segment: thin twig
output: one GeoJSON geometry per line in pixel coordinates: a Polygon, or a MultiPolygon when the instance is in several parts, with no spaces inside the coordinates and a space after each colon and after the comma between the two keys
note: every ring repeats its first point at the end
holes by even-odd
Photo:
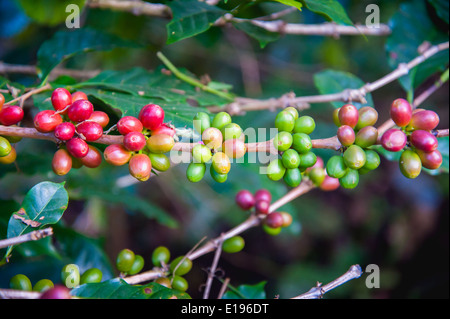
{"type": "Polygon", "coordinates": [[[33,291],[27,291],[11,289],[0,289],[0,299],[38,299],[41,295],[41,293],[33,291]]]}
{"type": "Polygon", "coordinates": [[[16,245],[30,241],[34,241],[53,235],[53,229],[50,227],[39,230],[36,230],[23,235],[18,236],[1,240],[0,241],[0,249],[3,248],[11,246],[16,245]]]}
{"type": "Polygon", "coordinates": [[[53,87],[48,83],[44,85],[44,86],[33,89],[22,95],[12,100],[11,100],[4,104],[5,105],[11,105],[18,101],[21,101],[21,104],[30,97],[34,95],[51,89],[53,87]]]}
{"type": "Polygon", "coordinates": [[[208,272],[208,275],[204,292],[203,297],[203,299],[208,299],[209,297],[211,286],[213,281],[214,275],[215,274],[222,250],[222,247],[223,241],[219,241],[214,256],[213,262],[208,272]]]}
{"type": "Polygon", "coordinates": [[[172,17],[171,9],[167,6],[162,4],[154,4],[146,2],[139,0],[89,0],[86,4],[87,6],[92,8],[109,9],[117,11],[122,11],[129,12],[135,15],[144,15],[148,16],[159,17],[168,19],[172,17]]]}
{"type": "Polygon", "coordinates": [[[217,299],[222,299],[223,296],[227,288],[230,281],[230,279],[228,276],[223,282],[221,288],[217,297],[217,299]]]}
{"type": "Polygon", "coordinates": [[[439,138],[442,137],[450,136],[449,135],[449,129],[440,129],[442,130],[438,130],[435,132],[435,136],[439,138]]]}

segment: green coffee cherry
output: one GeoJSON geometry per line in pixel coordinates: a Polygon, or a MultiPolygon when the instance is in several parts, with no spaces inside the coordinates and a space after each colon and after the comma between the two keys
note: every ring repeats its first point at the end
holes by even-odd
{"type": "Polygon", "coordinates": [[[347,167],[346,165],[343,157],[339,155],[336,155],[331,157],[328,161],[326,165],[326,169],[327,173],[330,177],[337,178],[342,178],[347,172],[347,167]]]}
{"type": "Polygon", "coordinates": [[[378,118],[378,113],[374,108],[369,106],[361,107],[358,111],[359,117],[358,116],[358,121],[355,127],[355,130],[359,130],[363,128],[363,127],[372,126],[377,122],[378,118]]]}
{"type": "Polygon", "coordinates": [[[300,163],[299,167],[301,170],[305,170],[307,168],[311,167],[315,165],[317,161],[317,156],[311,151],[304,154],[299,154],[300,156],[300,163]]]}
{"type": "Polygon", "coordinates": [[[399,164],[400,170],[404,176],[410,179],[413,179],[419,176],[421,172],[422,166],[422,164],[419,155],[415,152],[412,150],[408,149],[404,151],[403,151],[400,157],[399,164]]]}
{"type": "Polygon", "coordinates": [[[223,183],[227,180],[228,174],[221,174],[216,172],[212,165],[210,167],[210,174],[213,179],[214,180],[219,183],[223,183]]]}
{"type": "Polygon", "coordinates": [[[152,168],[158,171],[162,172],[167,171],[170,167],[170,161],[168,157],[164,154],[148,153],[148,155],[150,159],[152,164],[152,168]]]}
{"type": "Polygon", "coordinates": [[[202,144],[198,144],[194,146],[192,150],[193,160],[194,163],[206,163],[210,161],[212,157],[212,154],[210,149],[206,146],[202,144]]]}
{"type": "Polygon", "coordinates": [[[371,126],[366,126],[362,128],[361,128],[356,135],[355,140],[355,144],[361,147],[362,148],[366,148],[375,144],[376,144],[378,137],[378,131],[375,127],[371,126]]]}
{"type": "Polygon", "coordinates": [[[361,168],[369,171],[374,170],[380,165],[381,161],[379,154],[376,151],[372,150],[365,150],[366,156],[366,164],[361,168]]]}
{"type": "Polygon", "coordinates": [[[267,226],[269,225],[263,224],[262,227],[264,232],[272,236],[276,236],[277,235],[281,232],[282,228],[283,227],[274,228],[267,226]]]}
{"type": "Polygon", "coordinates": [[[344,188],[348,189],[352,189],[356,187],[358,185],[359,181],[359,172],[356,170],[352,169],[348,169],[347,174],[343,176],[343,177],[339,179],[340,185],[344,188]]]}
{"type": "Polygon", "coordinates": [[[204,112],[198,112],[194,117],[194,122],[193,122],[195,130],[200,134],[202,134],[204,130],[210,127],[211,125],[211,123],[210,118],[208,114],[204,112]]]}
{"type": "Polygon", "coordinates": [[[68,288],[72,288],[77,287],[80,283],[80,274],[78,266],[75,264],[67,264],[62,268],[61,275],[61,279],[63,284],[68,288]]]}
{"type": "Polygon", "coordinates": [[[206,170],[206,165],[203,163],[190,163],[188,166],[186,173],[187,179],[191,182],[198,182],[202,180],[205,174],[206,170]]]}
{"type": "Polygon", "coordinates": [[[302,176],[300,171],[298,168],[295,168],[291,169],[287,169],[283,178],[285,183],[289,186],[292,187],[296,187],[300,184],[302,180],[302,176]]]}
{"type": "Polygon", "coordinates": [[[366,155],[364,150],[359,146],[355,145],[351,145],[344,153],[343,157],[345,162],[346,166],[352,169],[356,169],[356,170],[364,166],[364,165],[366,161],[366,155]]]}
{"type": "Polygon", "coordinates": [[[286,171],[286,169],[283,164],[281,159],[277,159],[270,162],[268,167],[267,168],[267,174],[270,180],[277,181],[283,178],[286,171]]]}
{"type": "Polygon", "coordinates": [[[238,124],[234,123],[230,123],[226,125],[221,129],[221,130],[224,140],[234,139],[238,139],[242,134],[242,129],[238,124]]]}
{"type": "Polygon", "coordinates": [[[283,165],[288,169],[298,168],[300,164],[300,157],[297,151],[293,149],[288,149],[283,153],[282,158],[283,165]]]}
{"type": "Polygon", "coordinates": [[[31,291],[32,289],[32,285],[30,279],[26,276],[22,274],[17,274],[10,279],[10,287],[11,289],[27,291],[31,291]]]}
{"type": "Polygon", "coordinates": [[[12,149],[10,142],[5,138],[1,136],[0,137],[0,157],[2,157],[7,156],[11,151],[11,147],[12,149]]]}
{"type": "Polygon", "coordinates": [[[293,135],[287,132],[283,131],[281,132],[280,132],[274,137],[273,144],[275,148],[276,149],[283,152],[289,149],[291,146],[293,142],[293,135]]]}
{"type": "Polygon", "coordinates": [[[230,115],[228,113],[224,112],[218,112],[214,117],[211,126],[216,128],[220,130],[228,124],[232,123],[232,119],[230,115]]]}
{"type": "Polygon", "coordinates": [[[159,246],[153,251],[152,256],[152,262],[155,267],[161,267],[163,263],[166,264],[168,264],[171,255],[169,250],[167,247],[163,246],[159,246]]]}
{"type": "Polygon", "coordinates": [[[310,179],[316,186],[320,186],[324,180],[326,175],[325,176],[325,171],[324,169],[319,167],[314,167],[316,168],[312,168],[308,175],[310,179]]]}
{"type": "Polygon", "coordinates": [[[314,131],[316,126],[315,122],[313,118],[309,116],[300,116],[295,122],[294,129],[294,133],[304,133],[309,135],[310,134],[314,131]]]}
{"type": "Polygon", "coordinates": [[[116,260],[116,267],[119,271],[123,273],[127,273],[131,268],[133,264],[135,259],[135,255],[134,252],[129,249],[124,249],[119,252],[119,253],[116,260]]]}
{"type": "Polygon", "coordinates": [[[220,174],[226,174],[230,171],[231,165],[230,159],[225,153],[221,152],[218,152],[213,155],[212,160],[212,165],[211,165],[216,172],[220,174]]]}
{"type": "Polygon", "coordinates": [[[54,284],[51,280],[47,279],[42,279],[35,283],[35,284],[33,287],[33,291],[40,292],[42,293],[43,292],[49,289],[54,288],[54,284]]]}
{"type": "Polygon", "coordinates": [[[87,269],[82,275],[80,280],[80,284],[93,283],[100,283],[102,280],[102,272],[100,269],[96,268],[89,268],[91,269],[87,269]]]}
{"type": "Polygon", "coordinates": [[[185,256],[180,256],[176,258],[175,258],[170,264],[169,268],[173,276],[174,275],[182,276],[188,273],[192,268],[192,262],[189,258],[185,258],[185,256]]]}
{"type": "Polygon", "coordinates": [[[180,276],[173,276],[170,278],[172,290],[173,289],[183,292],[187,290],[189,286],[187,280],[180,276]]]}
{"type": "Polygon", "coordinates": [[[231,253],[236,253],[240,251],[244,248],[245,244],[245,243],[244,239],[240,236],[235,236],[225,240],[222,244],[222,249],[224,252],[231,253]]]}
{"type": "Polygon", "coordinates": [[[292,145],[295,150],[299,153],[304,154],[309,152],[312,148],[312,143],[311,139],[308,134],[302,133],[296,133],[292,135],[293,139],[292,145]]]}
{"type": "Polygon", "coordinates": [[[143,269],[144,265],[145,262],[143,257],[140,255],[135,255],[135,260],[131,268],[128,272],[128,275],[133,275],[137,274],[143,269]]]}
{"type": "Polygon", "coordinates": [[[287,111],[282,111],[277,114],[277,115],[275,119],[275,128],[276,128],[281,132],[292,132],[294,128],[295,120],[294,116],[291,112],[287,111]]]}

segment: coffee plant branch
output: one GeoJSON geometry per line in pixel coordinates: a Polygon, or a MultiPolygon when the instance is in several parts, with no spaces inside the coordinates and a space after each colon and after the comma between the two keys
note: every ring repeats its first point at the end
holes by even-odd
{"type": "Polygon", "coordinates": [[[22,235],[5,239],[1,240],[0,241],[0,249],[4,248],[9,246],[16,245],[30,241],[34,241],[53,235],[53,229],[50,227],[42,229],[33,231],[29,233],[22,235]]]}

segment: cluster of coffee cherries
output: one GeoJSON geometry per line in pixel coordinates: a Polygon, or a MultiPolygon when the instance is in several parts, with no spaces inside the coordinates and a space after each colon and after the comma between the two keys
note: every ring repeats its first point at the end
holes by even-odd
{"type": "MultiPolygon", "coordinates": [[[[23,109],[19,106],[15,105],[4,105],[5,99],[4,95],[0,93],[0,124],[6,126],[10,126],[18,124],[23,119],[24,115],[23,109]]],[[[17,154],[15,148],[12,144],[16,143],[22,139],[20,137],[8,136],[0,136],[0,164],[10,164],[14,162],[17,158],[17,154]]]]}
{"type": "Polygon", "coordinates": [[[327,174],[332,177],[339,179],[340,184],[343,188],[350,189],[355,188],[358,184],[360,175],[376,169],[380,164],[380,157],[378,153],[369,148],[377,143],[378,137],[378,130],[374,126],[378,119],[378,113],[374,108],[367,106],[357,109],[353,104],[347,104],[335,110],[333,114],[333,122],[338,126],[337,137],[343,147],[343,154],[333,156],[327,161],[326,168],[327,174]]]}
{"type": "Polygon", "coordinates": [[[138,118],[131,116],[122,117],[117,124],[117,130],[123,137],[123,144],[111,144],[105,148],[104,153],[105,161],[112,165],[117,166],[128,164],[130,175],[140,181],[145,181],[149,179],[153,169],[160,171],[167,171],[170,167],[170,163],[169,159],[164,153],[170,152],[175,143],[174,137],[176,133],[174,128],[167,123],[164,123],[164,111],[159,105],[153,104],[148,104],[141,109],[138,118]]]}
{"type": "Polygon", "coordinates": [[[390,116],[397,127],[387,130],[381,138],[381,144],[384,149],[393,152],[402,152],[400,157],[399,164],[400,170],[405,177],[413,179],[420,175],[422,167],[433,170],[439,168],[443,161],[442,155],[438,149],[438,140],[433,132],[439,123],[440,119],[437,113],[431,110],[419,109],[412,110],[411,104],[405,99],[400,98],[393,101],[390,110],[390,116]]]}
{"type": "Polygon", "coordinates": [[[210,117],[207,113],[199,112],[194,116],[194,128],[201,136],[201,141],[192,148],[192,161],[188,166],[186,174],[189,181],[194,182],[198,182],[202,180],[206,172],[206,164],[211,162],[210,170],[210,174],[215,181],[221,183],[225,182],[231,167],[231,159],[237,159],[243,157],[246,153],[245,137],[241,127],[237,124],[232,122],[231,116],[225,112],[220,112],[215,115],[211,121],[210,117]]]}
{"type": "Polygon", "coordinates": [[[259,189],[254,194],[248,190],[241,190],[236,194],[235,199],[236,204],[244,211],[251,211],[251,213],[262,217],[262,225],[265,232],[272,235],[279,234],[283,228],[290,226],[292,222],[292,216],[286,212],[270,212],[270,206],[272,199],[271,193],[265,189],[259,189]]]}
{"type": "Polygon", "coordinates": [[[283,179],[286,184],[291,187],[296,187],[301,183],[302,177],[307,169],[315,165],[317,161],[317,157],[312,151],[312,142],[309,135],[315,130],[316,125],[314,119],[309,116],[300,116],[297,110],[292,107],[287,107],[277,114],[275,120],[275,128],[279,131],[273,140],[273,145],[279,153],[281,157],[270,162],[267,168],[267,175],[270,180],[277,181],[283,179]]]}

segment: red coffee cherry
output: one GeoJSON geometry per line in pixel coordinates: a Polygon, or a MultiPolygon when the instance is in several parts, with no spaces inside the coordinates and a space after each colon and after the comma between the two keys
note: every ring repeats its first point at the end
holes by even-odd
{"type": "Polygon", "coordinates": [[[269,212],[270,204],[271,203],[265,200],[258,200],[256,201],[255,202],[255,212],[258,214],[262,214],[267,215],[269,212]]]}
{"type": "Polygon", "coordinates": [[[70,93],[67,89],[63,88],[56,88],[52,93],[51,98],[51,102],[53,106],[53,108],[57,111],[61,111],[63,110],[72,103],[72,97],[70,93]]]}
{"type": "Polygon", "coordinates": [[[54,133],[55,137],[62,141],[67,141],[71,139],[74,136],[75,132],[75,125],[70,122],[62,122],[62,123],[56,126],[54,130],[54,133]]]}
{"type": "Polygon", "coordinates": [[[351,127],[347,125],[343,125],[339,127],[337,131],[337,137],[340,142],[343,146],[348,146],[352,145],[355,141],[355,133],[352,127],[351,127]]]}
{"type": "Polygon", "coordinates": [[[88,99],[87,95],[83,92],[81,91],[77,91],[72,94],[72,103],[78,100],[88,100],[88,99]]]}
{"type": "Polygon", "coordinates": [[[250,191],[246,190],[241,190],[236,194],[235,199],[236,202],[239,207],[244,210],[248,210],[252,208],[254,206],[255,202],[254,196],[253,195],[250,191]]]}
{"type": "Polygon", "coordinates": [[[143,126],[140,120],[132,116],[125,116],[120,119],[117,124],[117,128],[120,134],[125,135],[131,132],[142,132],[143,128],[143,126]]]}
{"type": "Polygon", "coordinates": [[[103,134],[103,128],[99,123],[95,122],[87,121],[83,121],[85,122],[82,122],[76,126],[76,130],[80,137],[84,139],[85,141],[90,142],[98,140],[103,134]]]}
{"type": "Polygon", "coordinates": [[[278,212],[273,212],[269,214],[268,214],[264,220],[264,222],[268,227],[273,228],[278,228],[283,226],[284,220],[282,214],[278,212]]]}
{"type": "Polygon", "coordinates": [[[135,154],[137,155],[133,155],[129,161],[129,169],[130,175],[131,175],[140,181],[145,181],[149,179],[150,178],[152,166],[150,158],[145,154],[135,154]]]}
{"type": "Polygon", "coordinates": [[[4,95],[0,93],[0,110],[1,110],[5,102],[5,98],[4,95]]]}
{"type": "Polygon", "coordinates": [[[420,159],[422,163],[422,166],[428,169],[437,169],[442,165],[443,159],[441,152],[439,150],[435,150],[431,152],[425,152],[421,150],[417,149],[416,152],[419,156],[420,159]]]}
{"type": "Polygon", "coordinates": [[[354,105],[350,104],[346,104],[339,109],[338,117],[340,125],[347,125],[353,128],[357,125],[359,117],[359,113],[357,108],[354,105]]]}
{"type": "Polygon", "coordinates": [[[88,119],[92,114],[94,110],[93,107],[92,103],[87,100],[77,100],[69,106],[67,113],[68,116],[71,121],[76,122],[82,122],[88,119]]]}
{"type": "Polygon", "coordinates": [[[390,116],[397,126],[402,127],[406,126],[410,122],[412,115],[412,108],[410,104],[407,100],[400,98],[395,100],[394,100],[392,104],[391,105],[390,112],[390,116]]]}
{"type": "Polygon", "coordinates": [[[55,153],[52,160],[52,169],[54,173],[60,176],[65,175],[71,170],[72,166],[72,158],[67,150],[63,149],[58,149],[55,153]]]}
{"type": "Polygon", "coordinates": [[[416,130],[411,133],[410,137],[410,141],[412,145],[418,149],[423,151],[426,152],[431,152],[437,149],[438,145],[438,141],[436,137],[431,133],[427,131],[423,130],[416,130]]]}
{"type": "Polygon", "coordinates": [[[397,152],[401,150],[406,146],[407,138],[407,137],[405,133],[398,129],[393,128],[386,131],[381,138],[381,145],[387,150],[393,152],[397,152]]]}
{"type": "Polygon", "coordinates": [[[264,189],[259,189],[261,190],[257,190],[254,195],[255,201],[259,201],[261,200],[266,201],[270,203],[272,200],[272,196],[270,192],[268,190],[264,189]]]}
{"type": "Polygon", "coordinates": [[[76,137],[74,137],[66,142],[66,146],[69,153],[73,156],[77,158],[81,158],[87,155],[89,150],[89,146],[88,145],[83,139],[76,137]]]}
{"type": "Polygon", "coordinates": [[[54,131],[56,127],[57,126],[63,122],[63,121],[62,117],[53,110],[45,110],[37,113],[34,118],[34,125],[37,130],[44,133],[54,131]]]}
{"type": "Polygon", "coordinates": [[[326,191],[332,191],[337,189],[340,185],[339,179],[338,178],[334,178],[327,175],[325,175],[325,178],[323,182],[319,186],[321,190],[326,191]]]}
{"type": "Polygon", "coordinates": [[[168,135],[173,137],[176,133],[175,129],[171,128],[170,126],[165,123],[164,122],[161,126],[156,129],[151,131],[151,135],[164,134],[168,135]]]}
{"type": "Polygon", "coordinates": [[[88,145],[89,149],[87,155],[79,159],[82,165],[83,165],[89,168],[95,168],[99,166],[102,162],[102,153],[95,147],[91,145],[88,145]]]}
{"type": "Polygon", "coordinates": [[[87,120],[96,122],[99,123],[104,129],[109,123],[109,117],[105,112],[101,111],[93,111],[93,112],[89,118],[89,119],[87,120]]]}
{"type": "Polygon", "coordinates": [[[49,289],[44,292],[40,297],[40,299],[69,299],[71,298],[70,291],[67,287],[60,285],[55,285],[54,288],[49,289]]]}
{"type": "Polygon", "coordinates": [[[412,130],[425,130],[427,131],[435,129],[438,125],[440,121],[439,115],[435,112],[430,110],[424,110],[413,113],[411,120],[407,128],[407,129],[412,130]]]}
{"type": "Polygon", "coordinates": [[[125,135],[123,140],[123,144],[127,150],[132,151],[137,151],[141,150],[145,147],[146,143],[146,139],[144,135],[140,132],[130,132],[125,135]]]}
{"type": "Polygon", "coordinates": [[[6,106],[1,108],[0,109],[0,124],[7,126],[14,125],[18,123],[22,120],[24,116],[24,112],[22,108],[19,106],[6,106]]]}
{"type": "Polygon", "coordinates": [[[237,139],[229,139],[224,141],[222,145],[222,149],[225,154],[231,158],[239,158],[243,157],[246,153],[246,147],[245,143],[241,140],[237,139]]]}
{"type": "Polygon", "coordinates": [[[113,144],[106,147],[103,154],[106,161],[107,162],[112,165],[116,166],[120,166],[125,164],[128,163],[132,155],[132,152],[128,151],[123,145],[119,144],[113,144]]]}
{"type": "Polygon", "coordinates": [[[150,130],[155,130],[163,123],[164,117],[164,111],[159,105],[153,104],[148,104],[142,108],[138,117],[144,127],[150,130]]]}

